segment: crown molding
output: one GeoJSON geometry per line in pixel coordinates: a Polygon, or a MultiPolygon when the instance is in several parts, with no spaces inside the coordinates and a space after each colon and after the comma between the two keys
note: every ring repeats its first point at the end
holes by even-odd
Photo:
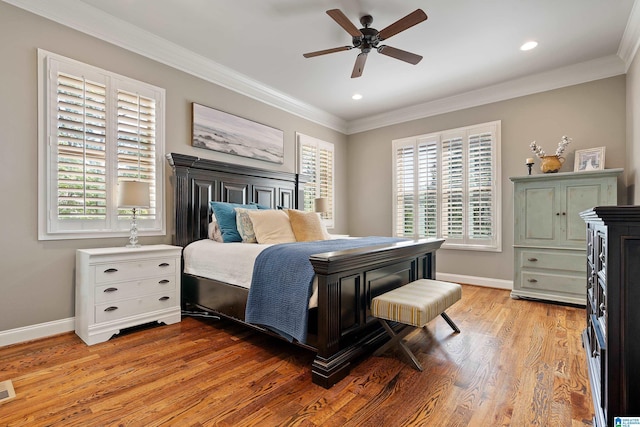
{"type": "Polygon", "coordinates": [[[423,118],[519,97],[587,82],[620,75],[625,73],[625,63],[616,55],[609,56],[517,79],[449,97],[415,105],[385,113],[349,122],[347,131],[348,135],[423,118]]]}
{"type": "Polygon", "coordinates": [[[40,0],[0,0],[5,2],[169,66],[194,76],[347,135],[468,108],[618,75],[626,73],[640,44],[640,6],[635,1],[617,55],[613,55],[506,82],[445,98],[415,105],[349,122],[318,108],[298,100],[213,61],[116,18],[84,3],[73,0],[44,1],[40,0]]]}
{"type": "Polygon", "coordinates": [[[625,72],[628,71],[640,45],[640,3],[636,0],[634,4],[626,25],[618,50],[618,55],[625,63],[625,72]]]}
{"type": "Polygon", "coordinates": [[[71,0],[44,1],[40,0],[2,0],[7,3],[115,45],[148,58],[236,92],[274,107],[340,132],[345,134],[347,125],[345,120],[289,96],[220,64],[114,17],[82,2],[71,0]],[[112,31],[115,27],[119,31],[112,31]]]}

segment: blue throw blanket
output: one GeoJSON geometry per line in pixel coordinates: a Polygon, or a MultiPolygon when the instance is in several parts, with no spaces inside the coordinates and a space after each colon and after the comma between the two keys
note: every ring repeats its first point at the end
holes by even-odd
{"type": "Polygon", "coordinates": [[[358,239],[344,239],[280,244],[269,247],[260,253],[255,262],[251,287],[249,292],[245,316],[247,322],[264,326],[278,333],[291,341],[295,339],[302,343],[306,343],[309,300],[311,296],[313,280],[315,273],[309,259],[311,255],[328,252],[398,242],[406,239],[383,237],[367,237],[358,239]]]}

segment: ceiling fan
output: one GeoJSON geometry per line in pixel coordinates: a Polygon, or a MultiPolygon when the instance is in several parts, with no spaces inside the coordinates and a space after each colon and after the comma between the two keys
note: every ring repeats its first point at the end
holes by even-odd
{"type": "Polygon", "coordinates": [[[360,18],[360,23],[364,26],[360,30],[351,22],[341,10],[337,9],[332,9],[325,12],[332,18],[344,29],[352,36],[352,46],[345,46],[317,51],[303,54],[304,58],[309,58],[326,54],[349,50],[355,48],[359,48],[361,53],[357,56],[351,78],[361,77],[368,54],[373,48],[379,53],[416,65],[422,58],[422,56],[386,45],[379,45],[379,43],[427,19],[427,16],[423,10],[418,9],[379,31],[370,27],[373,21],[372,15],[365,15],[360,18]]]}

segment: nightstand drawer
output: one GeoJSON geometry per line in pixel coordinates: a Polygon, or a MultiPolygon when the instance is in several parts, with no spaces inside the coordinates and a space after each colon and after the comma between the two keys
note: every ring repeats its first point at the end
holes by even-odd
{"type": "Polygon", "coordinates": [[[518,257],[517,262],[520,268],[530,268],[574,271],[582,273],[586,271],[585,253],[575,252],[550,251],[538,250],[520,250],[515,251],[518,257]]]}
{"type": "Polygon", "coordinates": [[[158,293],[176,291],[175,276],[169,275],[163,277],[158,277],[143,279],[137,281],[125,282],[103,285],[95,288],[95,303],[100,303],[104,302],[115,301],[158,293]]]}
{"type": "Polygon", "coordinates": [[[134,261],[135,262],[118,262],[99,264],[95,265],[95,284],[109,283],[148,277],[174,274],[176,270],[176,265],[175,258],[158,258],[158,259],[134,261]]]}
{"type": "Polygon", "coordinates": [[[127,317],[172,307],[176,305],[176,293],[174,289],[167,292],[132,299],[100,304],[95,306],[95,322],[98,323],[116,320],[127,317]]]}

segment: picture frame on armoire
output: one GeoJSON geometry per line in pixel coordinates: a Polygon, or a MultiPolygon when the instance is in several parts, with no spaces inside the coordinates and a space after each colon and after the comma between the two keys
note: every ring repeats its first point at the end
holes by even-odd
{"type": "Polygon", "coordinates": [[[605,146],[596,148],[580,150],[576,150],[575,154],[574,169],[575,172],[596,170],[601,170],[605,169],[605,146]]]}
{"type": "Polygon", "coordinates": [[[193,103],[192,114],[192,146],[234,155],[281,164],[284,164],[284,131],[209,107],[193,103]]]}

